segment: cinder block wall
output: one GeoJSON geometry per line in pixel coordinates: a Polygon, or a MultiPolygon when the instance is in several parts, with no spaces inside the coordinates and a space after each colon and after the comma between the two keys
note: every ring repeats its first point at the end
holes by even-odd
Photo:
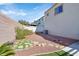
{"type": "Polygon", "coordinates": [[[1,13],[0,14],[0,44],[3,43],[10,41],[8,42],[14,42],[16,38],[15,28],[18,27],[22,28],[22,25],[14,21],[13,20],[6,16],[1,13]]]}

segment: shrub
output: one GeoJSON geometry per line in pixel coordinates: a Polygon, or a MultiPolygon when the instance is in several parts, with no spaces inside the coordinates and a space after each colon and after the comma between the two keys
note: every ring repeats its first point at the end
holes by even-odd
{"type": "Polygon", "coordinates": [[[15,55],[15,52],[11,45],[7,44],[9,43],[4,43],[4,44],[0,46],[0,56],[6,56],[15,55]]]}
{"type": "Polygon", "coordinates": [[[27,30],[25,29],[24,31],[25,35],[29,35],[33,33],[31,30],[27,30]]]}
{"type": "Polygon", "coordinates": [[[18,28],[16,30],[16,39],[23,39],[24,38],[24,34],[23,30],[22,30],[18,28]]]}
{"type": "Polygon", "coordinates": [[[29,25],[29,22],[28,22],[24,20],[19,20],[18,22],[23,25],[29,25]]]}
{"type": "Polygon", "coordinates": [[[31,30],[27,30],[18,28],[16,30],[16,39],[24,39],[26,35],[28,35],[32,34],[32,31],[31,30]]]}

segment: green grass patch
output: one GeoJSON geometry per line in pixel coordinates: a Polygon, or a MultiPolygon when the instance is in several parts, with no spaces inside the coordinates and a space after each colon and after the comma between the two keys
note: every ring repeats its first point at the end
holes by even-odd
{"type": "Polygon", "coordinates": [[[46,54],[42,54],[37,56],[73,56],[69,54],[69,53],[62,50],[61,51],[53,52],[46,54]]]}

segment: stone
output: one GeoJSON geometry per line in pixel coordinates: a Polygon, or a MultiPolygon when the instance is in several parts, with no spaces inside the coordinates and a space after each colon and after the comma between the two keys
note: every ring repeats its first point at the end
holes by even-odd
{"type": "Polygon", "coordinates": [[[51,44],[48,44],[48,45],[53,47],[55,45],[51,44]]]}

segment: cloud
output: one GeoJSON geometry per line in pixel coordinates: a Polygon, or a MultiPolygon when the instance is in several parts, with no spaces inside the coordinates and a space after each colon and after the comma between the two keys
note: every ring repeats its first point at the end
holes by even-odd
{"type": "Polygon", "coordinates": [[[4,5],[6,3],[0,3],[0,5],[4,5]]]}
{"type": "Polygon", "coordinates": [[[39,6],[37,6],[32,9],[35,10],[39,9],[39,6]]]}
{"type": "Polygon", "coordinates": [[[2,9],[1,12],[5,14],[10,15],[21,16],[26,16],[27,15],[26,12],[25,12],[22,10],[6,10],[2,9]]]}
{"type": "Polygon", "coordinates": [[[0,11],[1,12],[8,15],[21,16],[22,16],[22,17],[27,15],[27,13],[22,9],[20,9],[16,8],[15,4],[13,3],[0,3],[0,5],[4,5],[2,9],[0,11]]]}
{"type": "Polygon", "coordinates": [[[15,20],[20,20],[20,19],[23,19],[26,20],[30,22],[38,19],[44,15],[44,13],[49,8],[48,4],[39,4],[32,7],[31,7],[31,5],[28,6],[27,4],[26,5],[24,4],[22,5],[22,4],[20,5],[19,4],[14,4],[13,2],[12,4],[2,4],[2,6],[1,6],[0,11],[15,20]],[[23,5],[24,5],[24,6],[23,5]]]}
{"type": "Polygon", "coordinates": [[[9,5],[13,3],[11,3],[0,3],[0,5],[9,5]]]}

